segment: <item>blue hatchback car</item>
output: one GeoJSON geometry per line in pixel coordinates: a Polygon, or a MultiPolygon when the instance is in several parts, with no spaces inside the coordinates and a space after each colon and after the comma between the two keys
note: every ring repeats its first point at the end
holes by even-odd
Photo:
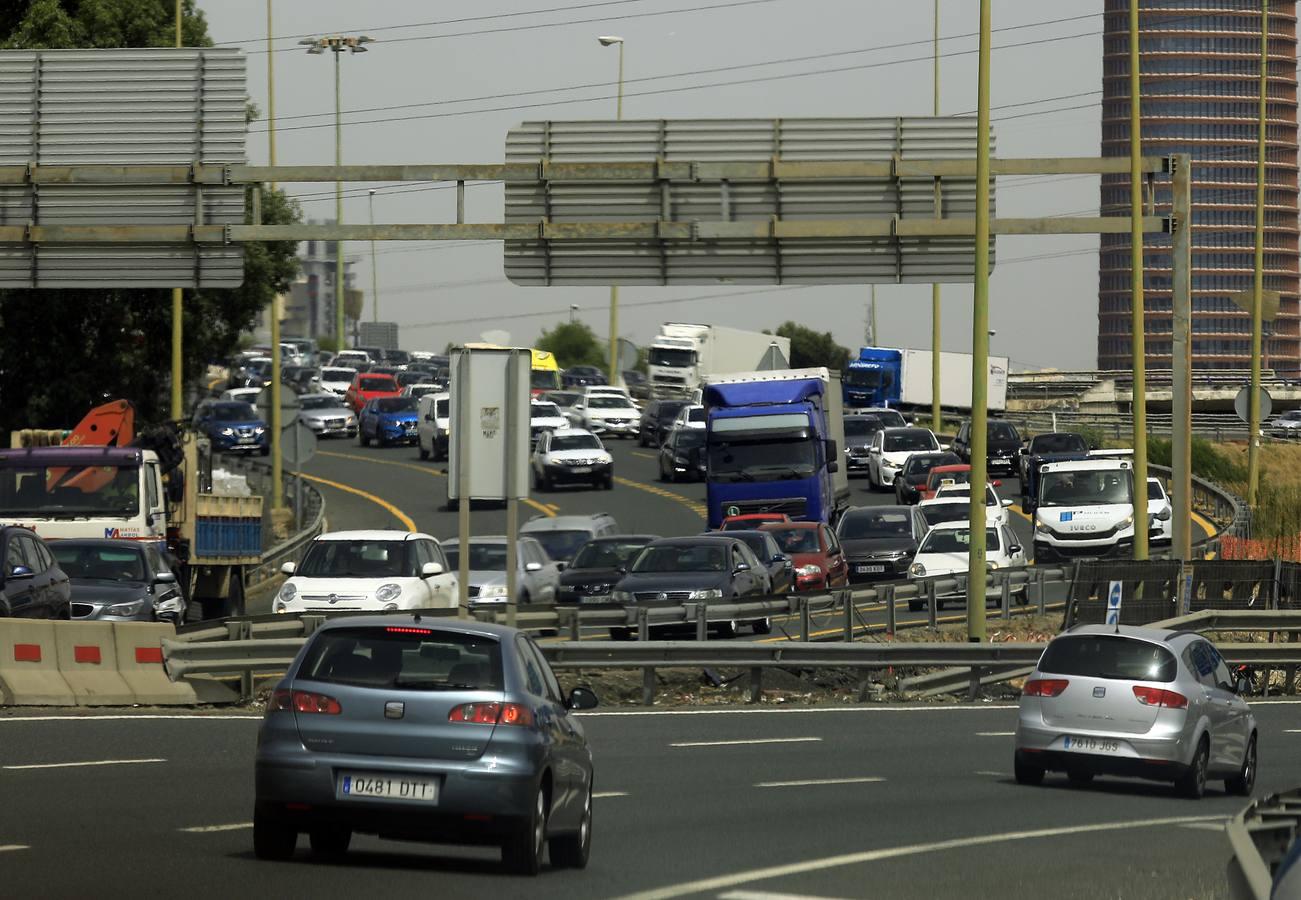
{"type": "Polygon", "coordinates": [[[253,845],[257,858],[283,860],[293,856],[299,833],[308,833],[313,854],[326,860],[343,855],[358,831],[389,839],[500,846],[507,869],[520,874],[536,875],[546,849],[553,867],[585,868],[591,843],[593,762],[582,726],[572,712],[597,706],[596,694],[578,686],[566,698],[538,646],[522,631],[490,624],[406,615],[339,618],[325,623],[308,640],[270,697],[256,746],[253,845]]]}
{"type": "Polygon", "coordinates": [[[417,399],[413,397],[380,397],[368,401],[361,411],[358,424],[358,438],[361,446],[368,446],[372,440],[380,446],[395,444],[416,444],[418,440],[418,430],[417,399]]]}
{"type": "Polygon", "coordinates": [[[250,403],[239,401],[218,401],[203,403],[195,414],[194,427],[210,439],[214,450],[225,452],[257,452],[264,456],[270,453],[269,437],[266,422],[259,417],[250,403]]]}

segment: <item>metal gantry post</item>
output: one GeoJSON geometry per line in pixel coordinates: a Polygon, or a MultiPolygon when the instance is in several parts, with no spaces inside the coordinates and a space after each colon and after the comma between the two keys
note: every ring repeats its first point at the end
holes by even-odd
{"type": "Polygon", "coordinates": [[[506,526],[507,546],[506,572],[507,578],[507,625],[514,628],[517,624],[518,606],[518,546],[519,526],[518,515],[519,497],[522,486],[517,483],[517,459],[513,449],[521,439],[521,427],[527,428],[527,423],[520,424],[515,399],[518,392],[528,384],[528,372],[521,373],[521,367],[525,365],[523,352],[512,352],[507,371],[507,399],[504,422],[507,452],[504,462],[506,469],[506,504],[507,522],[506,526]]]}
{"type": "Polygon", "coordinates": [[[469,397],[467,386],[470,364],[469,353],[462,351],[456,358],[455,398],[459,413],[451,419],[453,430],[451,439],[456,441],[457,461],[458,561],[458,581],[459,589],[458,616],[463,619],[469,618],[469,544],[471,537],[470,465],[468,429],[456,427],[456,419],[468,420],[470,415],[459,408],[469,397]]]}
{"type": "MultiPolygon", "coordinates": [[[[173,288],[171,300],[171,374],[170,411],[172,420],[179,420],[184,416],[183,399],[183,298],[182,288],[173,288]]],[[[182,48],[182,0],[175,0],[175,48],[182,48]]],[[[199,156],[198,140],[196,140],[195,159],[199,156]]]]}
{"type": "MultiPolygon", "coordinates": [[[[346,348],[345,329],[345,303],[343,242],[341,238],[335,244],[335,288],[336,310],[335,333],[337,343],[336,350],[340,351],[346,348]]],[[[343,49],[340,45],[333,48],[334,66],[335,122],[335,166],[342,166],[341,85],[341,72],[340,57],[343,49]]],[[[336,224],[343,225],[343,213],[342,180],[335,180],[335,202],[336,224]]]]}
{"type": "MultiPolygon", "coordinates": [[[[932,332],[931,341],[932,363],[932,430],[938,434],[942,428],[941,395],[940,381],[941,377],[941,285],[936,281],[932,286],[932,332]]],[[[933,114],[937,118],[940,114],[939,10],[939,0],[934,0],[933,31],[933,114]]],[[[942,218],[941,178],[934,177],[934,214],[937,219],[942,218]]]]}
{"type": "Polygon", "coordinates": [[[991,0],[980,0],[980,21],[977,130],[975,253],[972,331],[972,404],[970,459],[969,559],[967,589],[968,639],[973,642],[983,642],[986,636],[985,610],[986,540],[985,486],[987,479],[987,423],[989,286],[990,196],[990,62],[991,0]]]}
{"type": "Polygon", "coordinates": [[[1269,63],[1269,0],[1261,0],[1261,53],[1259,79],[1254,251],[1254,264],[1251,315],[1251,346],[1249,395],[1248,476],[1247,504],[1253,509],[1256,505],[1259,486],[1261,414],[1260,395],[1263,319],[1263,289],[1267,115],[1267,94],[1269,63]]]}
{"type": "Polygon", "coordinates": [[[1129,14],[1130,168],[1131,222],[1131,314],[1132,400],[1134,469],[1133,518],[1134,535],[1133,556],[1135,560],[1147,560],[1149,553],[1148,541],[1147,454],[1145,360],[1144,245],[1141,159],[1141,89],[1139,43],[1139,8],[1137,0],[1131,0],[1129,14]]]}
{"type": "Polygon", "coordinates": [[[1172,251],[1173,255],[1172,338],[1172,472],[1171,487],[1174,497],[1172,558],[1186,560],[1191,556],[1192,507],[1191,452],[1191,254],[1192,250],[1191,191],[1191,158],[1189,154],[1174,154],[1169,158],[1172,171],[1173,217],[1172,251]]]}

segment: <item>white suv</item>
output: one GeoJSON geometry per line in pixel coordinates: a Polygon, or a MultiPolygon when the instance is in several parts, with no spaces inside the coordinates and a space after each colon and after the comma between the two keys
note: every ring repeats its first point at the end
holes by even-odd
{"type": "Polygon", "coordinates": [[[640,429],[640,412],[626,396],[607,394],[586,395],[571,408],[570,415],[571,421],[577,418],[576,425],[598,435],[614,435],[627,438],[636,437],[640,429]]]}
{"type": "Polygon", "coordinates": [[[459,585],[438,541],[428,534],[393,530],[331,532],[315,538],[301,564],[285,563],[281,571],[290,576],[273,601],[273,613],[292,613],[313,610],[352,610],[391,611],[457,607],[459,585]]]}

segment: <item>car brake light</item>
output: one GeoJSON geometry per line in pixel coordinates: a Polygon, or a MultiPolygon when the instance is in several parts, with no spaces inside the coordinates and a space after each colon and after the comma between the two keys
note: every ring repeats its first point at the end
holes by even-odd
{"type": "Polygon", "coordinates": [[[1174,709],[1187,709],[1188,702],[1187,698],[1178,692],[1157,688],[1141,686],[1133,686],[1133,692],[1136,698],[1143,705],[1169,708],[1174,709]]]}
{"type": "Polygon", "coordinates": [[[1059,695],[1065,690],[1069,683],[1068,679],[1031,679],[1026,682],[1023,688],[1023,696],[1055,697],[1059,695]]]}
{"type": "Polygon", "coordinates": [[[423,628],[395,626],[390,626],[385,628],[386,633],[415,634],[427,635],[432,634],[432,630],[423,628]]]}
{"type": "Polygon", "coordinates": [[[268,712],[293,711],[301,713],[316,713],[332,715],[342,714],[341,706],[336,699],[325,695],[309,692],[284,689],[277,689],[273,693],[268,704],[268,712]]]}
{"type": "Polygon", "coordinates": [[[498,724],[516,726],[532,726],[534,721],[532,711],[521,704],[490,702],[460,704],[452,708],[448,717],[449,721],[476,724],[498,724]]]}

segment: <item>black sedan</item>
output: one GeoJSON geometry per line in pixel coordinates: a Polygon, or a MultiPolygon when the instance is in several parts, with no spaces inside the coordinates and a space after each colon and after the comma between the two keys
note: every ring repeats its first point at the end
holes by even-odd
{"type": "Polygon", "coordinates": [[[72,580],[72,618],[82,620],[133,621],[166,621],[183,624],[185,605],[179,583],[155,546],[136,541],[105,539],[63,539],[52,544],[51,549],[60,566],[72,580]]]}
{"type": "Polygon", "coordinates": [[[661,446],[672,429],[673,423],[681,409],[688,404],[688,400],[672,399],[670,400],[652,400],[645,405],[642,412],[638,440],[640,446],[661,446]]]}
{"type": "Polygon", "coordinates": [[[9,617],[51,619],[70,619],[71,580],[62,569],[45,542],[29,529],[16,526],[0,527],[0,542],[4,549],[4,563],[0,570],[0,618],[9,617]]]}
{"type": "Polygon", "coordinates": [[[660,538],[655,535],[621,535],[590,540],[581,547],[561,575],[557,603],[589,605],[613,602],[611,595],[615,585],[626,573],[630,561],[648,544],[660,538]]]}
{"type": "MultiPolygon", "coordinates": [[[[633,561],[627,574],[616,586],[611,598],[618,604],[709,602],[723,603],[758,599],[765,595],[769,580],[767,571],[744,542],[728,534],[713,533],[702,535],[658,540],[647,545],[633,561]]],[[[735,620],[719,623],[726,636],[734,635],[741,623],[735,620]]],[[[749,622],[757,633],[766,633],[771,626],[766,618],[749,622]]],[[[612,637],[626,637],[627,629],[612,630],[612,637]]]]}
{"type": "Polygon", "coordinates": [[[961,461],[956,454],[949,451],[944,452],[918,453],[910,456],[894,479],[896,498],[896,502],[901,505],[918,503],[920,499],[920,488],[925,485],[929,471],[939,465],[960,465],[961,461]]]}
{"type": "Polygon", "coordinates": [[[702,480],[706,477],[705,446],[705,430],[696,428],[679,428],[671,432],[666,440],[661,443],[658,455],[659,477],[661,481],[677,482],[682,479],[702,480]]]}
{"type": "Polygon", "coordinates": [[[849,510],[842,516],[837,526],[837,535],[847,557],[850,584],[905,578],[917,548],[929,527],[917,507],[857,507],[849,510]]]}
{"type": "Polygon", "coordinates": [[[561,374],[561,381],[564,388],[580,387],[590,385],[607,385],[607,379],[601,370],[593,366],[583,365],[576,365],[564,370],[561,374]]]}
{"type": "Polygon", "coordinates": [[[770,532],[757,530],[734,530],[727,533],[744,541],[769,573],[771,594],[787,594],[791,589],[793,581],[793,563],[792,558],[783,553],[775,538],[770,532]]]}

